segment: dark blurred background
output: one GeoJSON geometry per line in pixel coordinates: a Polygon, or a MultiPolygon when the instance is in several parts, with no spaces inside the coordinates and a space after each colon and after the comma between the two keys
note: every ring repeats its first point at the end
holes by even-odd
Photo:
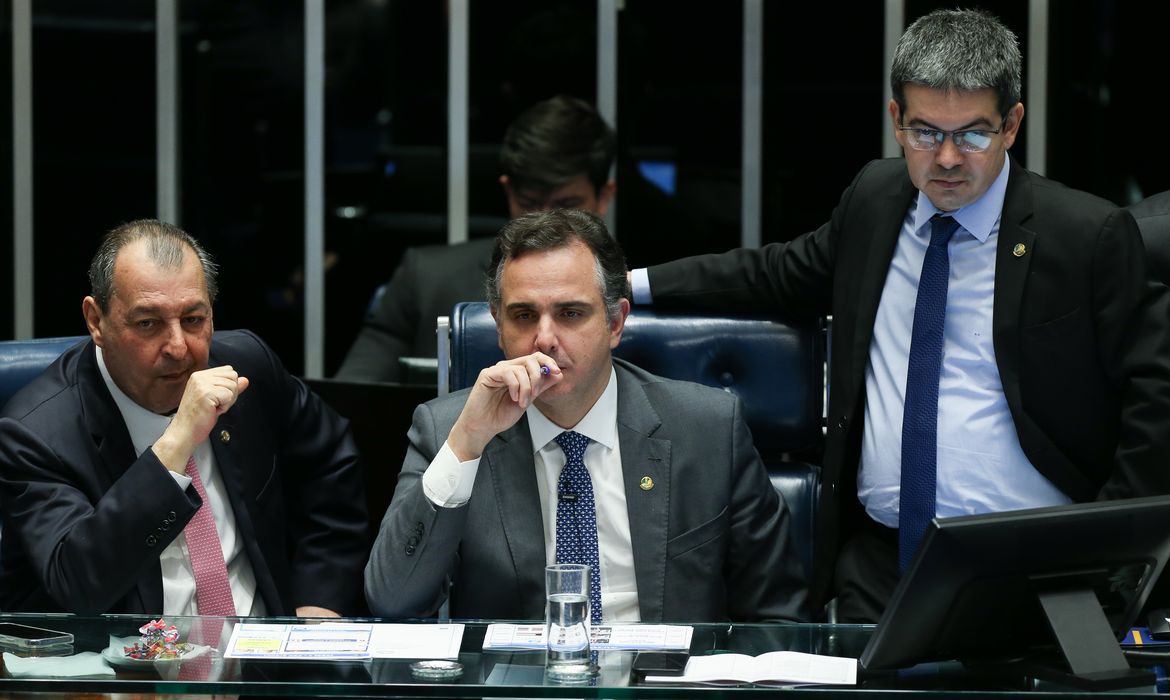
{"type": "MultiPolygon", "coordinates": [[[[250,327],[270,341],[294,373],[303,369],[303,3],[279,0],[180,0],[181,225],[204,242],[223,266],[216,322],[219,328],[250,327]]],[[[388,278],[405,246],[446,241],[447,3],[409,0],[330,0],[326,5],[326,375],[333,373],[356,334],[370,293],[388,278]]],[[[86,265],[102,232],[123,221],[156,215],[154,1],[95,2],[38,0],[33,5],[35,336],[83,334],[80,312],[86,265]]],[[[743,5],[734,1],[624,0],[619,6],[616,230],[633,266],[693,253],[724,250],[739,244],[743,5]]],[[[768,2],[764,8],[763,241],[785,240],[821,224],[861,164],[880,155],[885,124],[882,2],[820,4],[768,2]]],[[[1162,33],[1168,10],[1145,3],[1052,0],[1049,4],[1047,175],[1125,205],[1170,187],[1163,156],[1170,147],[1151,130],[1161,117],[1151,106],[1165,70],[1162,33]]],[[[527,105],[561,92],[596,100],[596,2],[592,0],[472,0],[470,26],[470,236],[491,235],[507,213],[498,180],[497,148],[505,126],[527,105]]],[[[0,220],[12,222],[11,0],[0,0],[0,164],[0,220]]],[[[968,3],[996,13],[1018,33],[1028,58],[1028,5],[1004,0],[968,3]]],[[[0,280],[12,278],[12,229],[0,225],[0,280]]],[[[0,339],[13,337],[10,283],[0,295],[0,339]]],[[[946,3],[909,0],[905,7],[907,21],[946,3]]],[[[1012,152],[1026,164],[1024,142],[1012,152]]]]}

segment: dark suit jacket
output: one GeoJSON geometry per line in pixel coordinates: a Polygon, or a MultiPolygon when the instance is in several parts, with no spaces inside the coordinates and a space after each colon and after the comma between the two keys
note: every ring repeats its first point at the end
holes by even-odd
{"type": "Polygon", "coordinates": [[[454,304],[463,301],[480,301],[484,299],[485,278],[495,238],[482,238],[451,246],[408,248],[377,304],[368,312],[363,327],[335,377],[353,381],[401,381],[402,376],[398,357],[435,357],[437,352],[436,337],[436,317],[450,314],[454,304]]]}
{"type": "MultiPolygon", "coordinates": [[[[1012,163],[998,237],[993,327],[996,362],[1022,447],[1032,464],[1073,500],[1170,493],[1170,301],[1165,287],[1147,282],[1144,256],[1133,217],[1102,199],[1058,185],[1012,163]]],[[[814,593],[823,598],[829,586],[837,549],[853,518],[865,516],[858,506],[856,483],[865,396],[864,376],[878,303],[904,217],[917,193],[900,158],[870,162],[845,192],[829,223],[791,242],[678,261],[648,269],[654,305],[724,310],[731,308],[781,308],[788,313],[833,314],[833,324],[828,427],[814,570],[814,593]]]]}
{"type": "MultiPolygon", "coordinates": [[[[4,610],[160,614],[164,605],[158,554],[178,535],[202,503],[192,488],[181,490],[150,449],[136,459],[128,431],[98,369],[93,342],[69,350],[9,403],[0,418],[0,502],[4,526],[0,549],[0,602],[4,610]]],[[[360,576],[366,552],[366,515],[356,451],[347,423],[283,368],[273,352],[252,333],[239,331],[214,333],[210,350],[210,366],[229,364],[251,380],[250,386],[218,421],[209,437],[257,582],[257,592],[271,614],[291,614],[298,605],[320,605],[345,614],[360,611],[360,576]]]]}
{"type": "MultiPolygon", "coordinates": [[[[734,396],[709,387],[659,378],[615,359],[618,387],[618,430],[641,619],[645,621],[700,621],[804,618],[807,593],[799,559],[789,543],[788,510],[768,480],[734,396]],[[653,478],[654,488],[644,491],[638,486],[644,475],[653,478]]],[[[494,438],[483,452],[470,502],[459,508],[435,508],[422,492],[421,477],[447,437],[466,400],[467,390],[424,403],[416,410],[408,454],[366,570],[366,596],[373,613],[394,618],[432,615],[447,596],[446,582],[451,580],[450,610],[451,616],[502,619],[543,619],[545,550],[532,444],[526,417],[494,438]]]]}
{"type": "Polygon", "coordinates": [[[1145,247],[1149,271],[1152,277],[1170,286],[1170,190],[1149,197],[1133,205],[1128,208],[1136,220],[1142,235],[1145,247]]]}

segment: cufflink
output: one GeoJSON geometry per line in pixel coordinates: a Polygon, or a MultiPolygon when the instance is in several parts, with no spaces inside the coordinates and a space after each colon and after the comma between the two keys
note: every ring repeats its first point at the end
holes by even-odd
{"type": "Polygon", "coordinates": [[[643,476],[640,481],[639,484],[640,489],[644,491],[651,491],[654,487],[654,483],[653,479],[649,476],[643,476]]]}

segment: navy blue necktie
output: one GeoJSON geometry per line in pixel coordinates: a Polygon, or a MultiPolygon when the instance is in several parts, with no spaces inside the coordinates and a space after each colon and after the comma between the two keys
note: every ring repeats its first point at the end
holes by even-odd
{"type": "Polygon", "coordinates": [[[590,439],[573,431],[565,431],[556,437],[555,441],[565,453],[566,462],[559,479],[556,525],[556,563],[586,564],[590,566],[590,624],[601,624],[602,614],[598,541],[595,503],[591,479],[582,459],[590,439]]]}
{"type": "Polygon", "coordinates": [[[906,570],[930,521],[935,515],[936,503],[938,392],[943,351],[945,314],[948,289],[949,263],[948,243],[960,225],[954,218],[936,214],[931,220],[931,238],[923,261],[914,312],[911,345],[909,354],[902,432],[899,520],[899,569],[906,570]]]}

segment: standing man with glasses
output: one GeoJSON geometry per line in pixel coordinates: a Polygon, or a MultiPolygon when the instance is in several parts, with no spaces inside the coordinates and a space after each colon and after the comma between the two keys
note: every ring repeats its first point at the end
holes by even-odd
{"type": "Polygon", "coordinates": [[[813,596],[821,601],[836,596],[841,621],[876,621],[932,518],[1170,492],[1170,299],[1165,288],[1148,282],[1140,236],[1130,214],[1097,197],[1069,189],[1029,171],[1006,155],[1022,125],[1021,59],[1015,34],[982,11],[938,10],[913,22],[899,41],[891,67],[892,98],[887,109],[905,158],[871,161],[845,191],[828,224],[791,242],[686,259],[633,272],[635,303],[713,310],[769,308],[792,314],[833,315],[828,432],[823,466],[813,596]]]}

